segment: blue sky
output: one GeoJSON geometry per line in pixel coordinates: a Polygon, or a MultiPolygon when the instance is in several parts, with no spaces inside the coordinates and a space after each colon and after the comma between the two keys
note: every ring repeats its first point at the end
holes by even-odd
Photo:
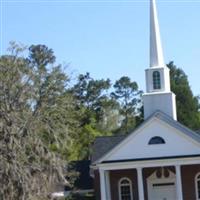
{"type": "MultiPolygon", "coordinates": [[[[1,53],[5,54],[10,41],[16,41],[27,45],[36,44],[44,44],[53,49],[57,58],[57,63],[70,63],[68,71],[75,76],[81,73],[90,72],[92,77],[97,78],[110,78],[113,82],[122,76],[127,75],[139,84],[140,89],[145,90],[145,76],[144,71],[149,65],[149,1],[136,1],[132,0],[116,1],[93,0],[87,1],[64,1],[47,1],[33,0],[19,1],[1,0],[1,49],[1,53]]],[[[165,61],[167,63],[173,60],[177,66],[182,68],[188,76],[190,84],[195,95],[200,94],[200,0],[196,1],[166,1],[158,0],[157,3],[161,33],[161,37],[163,45],[165,61]]]]}

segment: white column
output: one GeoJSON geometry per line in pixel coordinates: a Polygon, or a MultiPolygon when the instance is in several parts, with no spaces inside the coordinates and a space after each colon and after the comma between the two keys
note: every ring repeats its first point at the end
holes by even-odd
{"type": "Polygon", "coordinates": [[[144,200],[144,192],[143,179],[142,172],[142,168],[137,168],[137,174],[138,184],[139,200],[144,200]]]}
{"type": "Polygon", "coordinates": [[[105,199],[110,200],[111,200],[110,184],[110,175],[109,171],[105,171],[105,175],[106,187],[106,196],[107,198],[105,199]]]}
{"type": "Polygon", "coordinates": [[[176,170],[176,190],[177,200],[183,200],[182,185],[181,174],[180,165],[176,165],[178,166],[175,166],[176,170]]]}
{"type": "Polygon", "coordinates": [[[106,188],[105,175],[105,171],[101,169],[99,170],[100,176],[100,184],[101,196],[101,200],[106,200],[106,188]]]}

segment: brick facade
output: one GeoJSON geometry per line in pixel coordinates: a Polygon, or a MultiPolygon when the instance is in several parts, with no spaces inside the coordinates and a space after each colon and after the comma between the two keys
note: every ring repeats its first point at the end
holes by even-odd
{"type": "Polygon", "coordinates": [[[96,170],[94,172],[94,186],[95,196],[95,200],[101,200],[100,185],[100,179],[99,172],[100,171],[96,170]]]}
{"type": "Polygon", "coordinates": [[[196,200],[195,191],[195,177],[198,172],[200,172],[200,165],[191,165],[189,166],[182,166],[181,170],[182,174],[182,180],[183,196],[184,200],[196,200]]]}
{"type": "Polygon", "coordinates": [[[121,170],[111,171],[110,174],[111,191],[111,196],[113,200],[119,200],[119,196],[118,185],[120,179],[124,177],[129,178],[132,182],[133,199],[138,199],[138,192],[137,187],[138,189],[137,182],[137,173],[135,169],[132,169],[128,170],[121,170]]]}
{"type": "MultiPolygon", "coordinates": [[[[138,191],[137,177],[137,173],[136,169],[129,169],[127,170],[116,170],[110,171],[110,182],[111,186],[110,188],[111,196],[112,200],[119,200],[119,198],[118,183],[121,178],[126,177],[132,180],[132,188],[134,200],[139,200],[138,191]]],[[[188,165],[186,166],[181,166],[182,185],[183,193],[183,200],[196,200],[195,189],[195,177],[198,172],[200,172],[200,165],[188,165]]],[[[148,200],[147,183],[147,178],[154,172],[159,168],[144,168],[143,170],[143,174],[144,192],[145,200],[148,200]]],[[[95,171],[95,188],[96,200],[100,200],[100,184],[99,175],[98,171],[95,171]]],[[[175,172],[175,167],[171,166],[173,167],[167,167],[170,171],[175,172]]]]}

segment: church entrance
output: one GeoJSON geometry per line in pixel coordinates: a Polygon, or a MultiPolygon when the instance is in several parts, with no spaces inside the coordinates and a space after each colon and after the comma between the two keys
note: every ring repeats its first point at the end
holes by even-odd
{"type": "Polygon", "coordinates": [[[153,184],[153,188],[152,186],[150,197],[149,200],[176,200],[176,192],[174,183],[166,183],[164,184],[153,184]]]}
{"type": "Polygon", "coordinates": [[[161,171],[157,171],[152,174],[147,180],[148,186],[148,200],[176,200],[176,195],[175,174],[170,171],[166,170],[168,171],[164,172],[164,169],[159,170],[161,171]]]}

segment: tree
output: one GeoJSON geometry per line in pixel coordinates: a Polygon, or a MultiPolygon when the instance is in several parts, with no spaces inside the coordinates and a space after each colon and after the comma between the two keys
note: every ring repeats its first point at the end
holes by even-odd
{"type": "Polygon", "coordinates": [[[80,105],[84,105],[87,108],[96,111],[99,109],[99,102],[107,97],[107,92],[108,90],[111,86],[110,80],[109,79],[103,80],[105,79],[97,80],[91,78],[89,73],[85,73],[87,74],[80,74],[78,78],[78,82],[73,86],[72,90],[71,90],[76,98],[79,102],[80,105]]]}
{"type": "Polygon", "coordinates": [[[136,116],[140,114],[138,113],[140,106],[139,107],[140,100],[139,96],[140,98],[141,91],[138,90],[138,86],[136,82],[130,80],[130,78],[126,76],[124,76],[115,82],[114,87],[115,91],[111,93],[111,96],[118,101],[119,101],[121,107],[120,108],[120,113],[122,116],[122,125],[120,129],[120,131],[127,133],[134,128],[135,128],[136,124],[136,116]]]}
{"type": "Polygon", "coordinates": [[[122,117],[120,113],[120,106],[116,99],[107,97],[108,98],[102,99],[99,103],[99,108],[98,112],[97,129],[99,130],[106,135],[106,134],[111,133],[113,134],[120,128],[121,124],[121,119],[122,117]]]}
{"type": "Polygon", "coordinates": [[[109,79],[103,80],[105,79],[96,80],[91,77],[89,73],[85,74],[79,74],[77,82],[70,90],[71,94],[73,95],[76,100],[77,105],[76,110],[81,113],[79,118],[80,124],[80,128],[81,132],[76,140],[76,148],[72,151],[77,154],[77,159],[87,159],[90,153],[90,148],[89,148],[91,144],[97,136],[112,134],[110,132],[102,128],[102,124],[101,121],[103,121],[105,112],[105,105],[108,105],[108,90],[112,87],[109,79]]]}
{"type": "Polygon", "coordinates": [[[171,90],[176,94],[177,112],[178,121],[179,121],[188,127],[194,129],[198,129],[200,128],[199,111],[200,106],[198,101],[198,97],[194,96],[190,87],[189,84],[187,76],[182,69],[176,67],[173,62],[171,62],[166,66],[168,66],[170,70],[171,90]]]}
{"type": "Polygon", "coordinates": [[[48,195],[52,192],[54,185],[59,182],[66,182],[64,176],[64,169],[66,165],[66,155],[68,155],[71,142],[71,136],[78,125],[77,117],[74,111],[73,97],[67,93],[66,88],[69,79],[62,71],[61,66],[55,64],[55,57],[52,50],[43,45],[32,45],[28,50],[28,57],[24,57],[23,54],[27,49],[12,43],[10,50],[11,53],[0,57],[0,127],[0,167],[1,165],[0,176],[1,181],[0,199],[17,199],[22,200],[49,199],[48,195]]]}

